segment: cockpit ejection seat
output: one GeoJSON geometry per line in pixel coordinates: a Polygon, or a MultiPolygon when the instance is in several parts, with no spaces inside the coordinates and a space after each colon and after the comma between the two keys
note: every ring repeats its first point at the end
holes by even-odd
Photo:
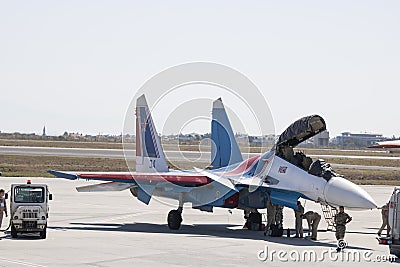
{"type": "Polygon", "coordinates": [[[282,153],[282,157],[288,161],[291,162],[294,155],[294,151],[292,147],[290,146],[284,146],[286,147],[282,147],[281,151],[282,153]]]}

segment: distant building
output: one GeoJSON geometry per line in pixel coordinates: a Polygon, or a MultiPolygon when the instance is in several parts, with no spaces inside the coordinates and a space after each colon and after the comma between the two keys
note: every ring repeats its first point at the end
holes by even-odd
{"type": "Polygon", "coordinates": [[[382,134],[366,133],[359,133],[343,132],[341,136],[336,136],[336,141],[337,145],[341,146],[356,147],[365,147],[370,146],[380,141],[386,140],[386,139],[382,134]]]}
{"type": "Polygon", "coordinates": [[[183,135],[185,134],[179,134],[178,138],[179,142],[182,142],[189,141],[189,142],[194,140],[196,138],[193,135],[189,134],[183,135]]]}
{"type": "Polygon", "coordinates": [[[330,137],[329,135],[329,131],[323,131],[314,136],[312,139],[314,147],[327,147],[329,144],[330,137]]]}
{"type": "Polygon", "coordinates": [[[73,139],[77,140],[81,138],[83,135],[79,133],[69,133],[68,136],[69,139],[73,139]]]}

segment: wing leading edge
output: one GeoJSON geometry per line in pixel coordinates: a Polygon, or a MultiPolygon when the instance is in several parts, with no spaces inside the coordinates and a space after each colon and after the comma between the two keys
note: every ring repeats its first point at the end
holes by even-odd
{"type": "Polygon", "coordinates": [[[151,173],[121,172],[69,172],[50,170],[49,173],[57,177],[72,180],[82,179],[91,180],[95,180],[115,182],[129,183],[146,182],[168,182],[180,185],[204,185],[209,183],[211,179],[204,175],[196,173],[184,172],[151,173]]]}

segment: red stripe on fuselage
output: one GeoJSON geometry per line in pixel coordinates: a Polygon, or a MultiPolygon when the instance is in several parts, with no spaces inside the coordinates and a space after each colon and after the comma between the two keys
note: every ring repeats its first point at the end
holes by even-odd
{"type": "Polygon", "coordinates": [[[256,160],[260,158],[260,155],[259,155],[252,157],[246,160],[239,164],[236,168],[231,171],[225,172],[222,173],[225,175],[235,175],[247,172],[253,165],[254,164],[256,160]]]}
{"type": "Polygon", "coordinates": [[[147,174],[125,173],[82,173],[77,175],[82,179],[93,179],[116,180],[123,180],[127,181],[131,180],[140,181],[165,182],[168,182],[180,184],[187,184],[202,185],[210,183],[211,179],[205,176],[201,175],[183,175],[175,174],[177,175],[161,174],[147,174]]]}

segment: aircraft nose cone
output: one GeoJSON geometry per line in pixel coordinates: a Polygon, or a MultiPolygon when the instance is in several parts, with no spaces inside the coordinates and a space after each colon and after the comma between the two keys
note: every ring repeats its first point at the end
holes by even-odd
{"type": "Polygon", "coordinates": [[[372,197],[363,189],[357,185],[341,177],[332,177],[328,182],[325,187],[324,193],[326,202],[332,205],[337,206],[342,206],[355,209],[370,209],[377,208],[376,204],[372,197]]]}

